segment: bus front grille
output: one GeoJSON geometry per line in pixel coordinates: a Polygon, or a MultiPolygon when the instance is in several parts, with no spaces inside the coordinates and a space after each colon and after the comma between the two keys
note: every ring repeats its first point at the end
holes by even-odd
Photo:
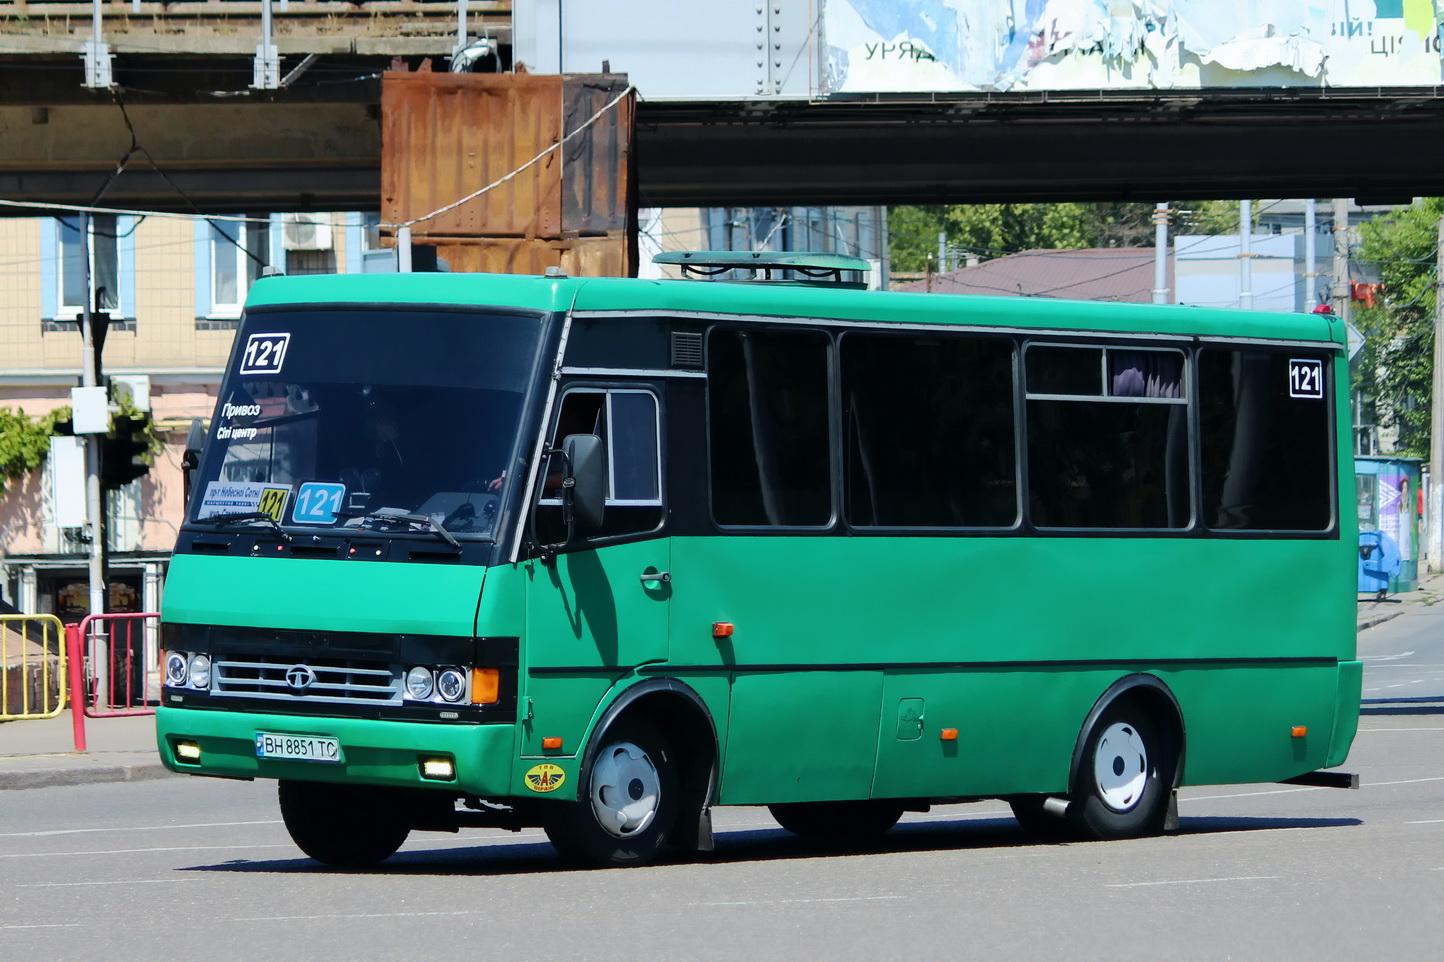
{"type": "Polygon", "coordinates": [[[401,705],[403,690],[401,667],[382,663],[340,659],[315,659],[305,662],[274,660],[264,656],[242,655],[218,655],[214,658],[211,694],[219,696],[237,696],[309,703],[401,705]]]}

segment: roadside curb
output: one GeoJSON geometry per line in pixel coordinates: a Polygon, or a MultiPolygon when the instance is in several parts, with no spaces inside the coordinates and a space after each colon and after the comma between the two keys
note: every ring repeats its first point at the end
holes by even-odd
{"type": "Polygon", "coordinates": [[[77,767],[0,771],[0,790],[14,790],[149,780],[173,775],[158,762],[153,763],[81,765],[77,767]]]}
{"type": "Polygon", "coordinates": [[[1401,610],[1387,613],[1371,616],[1358,622],[1357,631],[1363,631],[1389,621],[1404,613],[1401,610]]]}

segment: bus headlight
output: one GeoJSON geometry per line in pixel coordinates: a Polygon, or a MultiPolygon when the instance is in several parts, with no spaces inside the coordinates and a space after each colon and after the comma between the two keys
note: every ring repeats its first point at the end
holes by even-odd
{"type": "Polygon", "coordinates": [[[188,673],[188,682],[191,688],[208,689],[211,676],[211,663],[209,657],[203,654],[197,654],[190,659],[188,673]]]}
{"type": "Polygon", "coordinates": [[[439,693],[446,702],[458,702],[465,696],[465,679],[461,672],[454,668],[447,668],[442,671],[437,678],[436,686],[439,693]]]}
{"type": "Polygon", "coordinates": [[[174,687],[184,687],[188,676],[187,659],[183,653],[173,651],[166,653],[165,670],[167,683],[174,687]]]}
{"type": "Polygon", "coordinates": [[[409,696],[416,700],[426,700],[430,698],[434,689],[433,676],[431,670],[423,666],[416,666],[409,670],[406,677],[406,686],[409,696]]]}

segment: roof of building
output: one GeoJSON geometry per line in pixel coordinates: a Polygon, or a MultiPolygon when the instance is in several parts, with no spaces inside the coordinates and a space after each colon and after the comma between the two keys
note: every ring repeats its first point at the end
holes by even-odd
{"type": "MultiPolygon", "coordinates": [[[[894,290],[917,292],[1005,295],[1144,303],[1151,302],[1154,285],[1154,248],[1090,248],[1069,250],[1047,249],[1020,252],[926,279],[893,286],[894,290]]],[[[1167,287],[1172,288],[1172,262],[1169,258],[1167,287]]]]}

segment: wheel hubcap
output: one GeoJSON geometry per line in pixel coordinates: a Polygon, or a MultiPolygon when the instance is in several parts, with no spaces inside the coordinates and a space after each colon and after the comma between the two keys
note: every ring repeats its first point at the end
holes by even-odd
{"type": "Polygon", "coordinates": [[[660,802],[660,781],[657,770],[645,751],[631,742],[617,742],[605,748],[594,764],[591,777],[590,798],[593,811],[598,823],[610,833],[618,837],[630,837],[646,829],[654,819],[660,802]]]}
{"type": "Polygon", "coordinates": [[[1134,726],[1123,722],[1116,722],[1108,727],[1099,738],[1094,756],[1094,776],[1099,796],[1107,807],[1118,812],[1126,812],[1138,804],[1147,782],[1148,764],[1147,748],[1134,726]]]}

